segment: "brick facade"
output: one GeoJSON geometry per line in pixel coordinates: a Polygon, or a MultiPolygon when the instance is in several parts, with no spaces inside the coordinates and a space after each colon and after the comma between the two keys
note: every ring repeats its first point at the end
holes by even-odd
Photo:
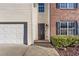
{"type": "Polygon", "coordinates": [[[51,14],[50,12],[51,25],[51,36],[54,35],[56,35],[56,22],[59,20],[77,20],[78,22],[79,18],[79,8],[75,9],[58,9],[57,10],[56,5],[57,4],[54,3],[50,4],[50,10],[51,14]]]}

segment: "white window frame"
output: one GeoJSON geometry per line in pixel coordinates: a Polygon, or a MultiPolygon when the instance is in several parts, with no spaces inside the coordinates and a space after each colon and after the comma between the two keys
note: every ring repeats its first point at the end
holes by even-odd
{"type": "MultiPolygon", "coordinates": [[[[67,22],[67,35],[72,35],[76,34],[76,30],[75,30],[75,34],[73,31],[73,34],[69,34],[69,29],[74,30],[72,29],[77,29],[75,28],[77,26],[75,25],[76,26],[73,28],[69,28],[69,23],[71,23],[75,21],[58,21],[60,22],[60,26],[59,24],[60,28],[59,31],[60,29],[60,34],[58,35],[62,35],[61,32],[62,28],[61,27],[61,23],[63,22],[67,22]]],[[[65,28],[64,27],[64,29],[65,29],[65,28]]],[[[75,24],[75,23],[74,23],[74,24],[75,24]]]]}

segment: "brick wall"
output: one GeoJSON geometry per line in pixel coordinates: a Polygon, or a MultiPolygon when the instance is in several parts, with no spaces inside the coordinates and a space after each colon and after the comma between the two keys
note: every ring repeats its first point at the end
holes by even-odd
{"type": "Polygon", "coordinates": [[[51,12],[50,13],[51,17],[50,15],[51,21],[51,35],[56,35],[56,21],[61,20],[77,20],[78,22],[79,18],[79,8],[75,9],[70,10],[72,9],[58,9],[57,10],[56,5],[57,4],[53,3],[51,5],[50,3],[50,8],[51,12]]]}

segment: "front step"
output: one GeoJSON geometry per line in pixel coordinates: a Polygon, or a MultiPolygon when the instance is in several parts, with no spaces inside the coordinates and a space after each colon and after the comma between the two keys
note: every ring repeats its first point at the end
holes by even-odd
{"type": "Polygon", "coordinates": [[[36,40],[33,42],[50,42],[47,40],[36,40]]]}
{"type": "Polygon", "coordinates": [[[36,40],[38,41],[35,40],[34,44],[39,46],[48,47],[52,48],[53,47],[48,40],[36,40]]]}

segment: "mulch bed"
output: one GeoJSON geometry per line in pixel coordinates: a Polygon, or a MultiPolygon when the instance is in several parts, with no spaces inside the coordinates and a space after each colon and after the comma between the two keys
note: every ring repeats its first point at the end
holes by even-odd
{"type": "Polygon", "coordinates": [[[72,47],[67,47],[66,50],[62,49],[60,49],[56,48],[56,49],[60,56],[79,56],[79,46],[76,46],[72,47]]]}

